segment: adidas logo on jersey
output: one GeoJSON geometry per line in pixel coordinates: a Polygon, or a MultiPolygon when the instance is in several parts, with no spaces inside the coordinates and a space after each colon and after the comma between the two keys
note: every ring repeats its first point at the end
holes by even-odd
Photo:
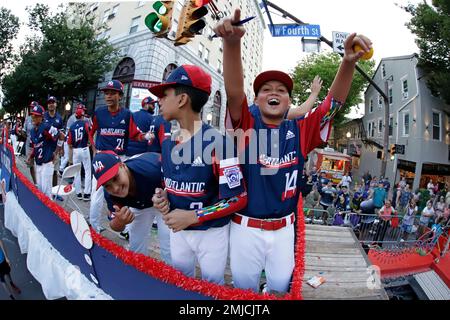
{"type": "Polygon", "coordinates": [[[193,167],[202,167],[206,165],[202,162],[202,160],[200,156],[199,156],[193,161],[192,166],[193,167]]]}
{"type": "Polygon", "coordinates": [[[120,122],[120,124],[125,124],[125,120],[123,118],[120,122]]]}
{"type": "Polygon", "coordinates": [[[286,140],[290,139],[295,137],[295,134],[291,131],[289,129],[286,135],[286,140]]]}

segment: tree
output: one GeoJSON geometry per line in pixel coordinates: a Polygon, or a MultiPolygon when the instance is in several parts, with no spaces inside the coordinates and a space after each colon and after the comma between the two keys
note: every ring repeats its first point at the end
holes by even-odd
{"type": "Polygon", "coordinates": [[[17,17],[12,14],[10,10],[2,7],[0,10],[0,84],[2,79],[3,71],[8,65],[13,53],[13,49],[11,41],[16,38],[19,30],[19,21],[17,17]]]}
{"type": "Polygon", "coordinates": [[[440,97],[448,104],[450,104],[450,75],[450,0],[432,0],[432,6],[428,5],[425,1],[415,6],[411,4],[403,8],[412,15],[411,21],[406,25],[417,37],[416,42],[420,50],[419,61],[419,65],[426,74],[427,84],[433,95],[440,97]]]}
{"type": "MultiPolygon", "coordinates": [[[[342,59],[341,56],[335,53],[326,53],[324,54],[316,54],[310,55],[300,62],[295,68],[292,75],[294,81],[293,100],[295,104],[299,105],[307,99],[309,95],[308,90],[312,81],[317,74],[323,79],[323,85],[318,100],[324,100],[337,72],[342,59]]],[[[351,88],[343,109],[336,116],[334,122],[334,126],[339,126],[345,119],[345,115],[349,113],[351,107],[356,106],[364,101],[361,97],[361,92],[367,87],[367,82],[356,70],[355,72],[351,88]]],[[[362,60],[357,64],[372,78],[375,62],[372,60],[364,61],[362,60]]]]}
{"type": "Polygon", "coordinates": [[[26,105],[32,100],[45,101],[48,95],[55,95],[63,104],[68,100],[81,97],[89,90],[96,87],[99,81],[104,74],[112,69],[117,60],[117,50],[112,47],[106,39],[97,39],[96,31],[94,27],[94,18],[83,14],[84,4],[71,5],[68,11],[65,7],[59,12],[50,15],[48,6],[39,4],[27,9],[30,16],[30,26],[40,34],[29,40],[21,50],[21,62],[12,73],[5,78],[4,89],[7,102],[5,107],[12,113],[26,105]]]}

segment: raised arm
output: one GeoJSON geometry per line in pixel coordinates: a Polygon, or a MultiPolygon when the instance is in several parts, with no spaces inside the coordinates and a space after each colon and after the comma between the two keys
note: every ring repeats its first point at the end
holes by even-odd
{"type": "Polygon", "coordinates": [[[224,19],[218,23],[214,29],[214,32],[223,39],[223,73],[227,98],[227,104],[229,113],[233,121],[239,121],[241,116],[241,106],[244,98],[245,98],[243,69],[242,65],[241,48],[241,39],[245,33],[245,28],[238,26],[233,26],[232,24],[240,20],[240,9],[236,9],[233,16],[224,19]]]}
{"type": "Polygon", "coordinates": [[[322,82],[321,78],[317,75],[313,80],[311,84],[311,93],[306,101],[303,103],[298,107],[294,108],[290,108],[287,117],[290,120],[302,117],[303,116],[312,109],[319,95],[322,86],[322,82]]]}
{"type": "Polygon", "coordinates": [[[339,69],[337,73],[330,89],[330,95],[336,100],[341,102],[345,101],[348,95],[352,82],[353,75],[355,68],[356,62],[367,52],[369,52],[372,46],[372,42],[366,37],[362,35],[356,35],[356,33],[351,33],[347,38],[344,43],[345,53],[339,69]],[[363,50],[354,53],[353,47],[357,43],[363,50]]]}

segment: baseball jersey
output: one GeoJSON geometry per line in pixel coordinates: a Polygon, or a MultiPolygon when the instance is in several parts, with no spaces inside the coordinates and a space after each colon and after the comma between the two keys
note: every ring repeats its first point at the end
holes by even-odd
{"type": "Polygon", "coordinates": [[[88,143],[89,135],[89,124],[87,120],[79,119],[73,123],[69,129],[68,137],[66,142],[74,148],[83,148],[87,147],[88,143]]]}
{"type": "Polygon", "coordinates": [[[162,162],[162,167],[164,182],[170,204],[170,209],[198,210],[202,211],[199,223],[184,230],[206,230],[212,227],[220,227],[229,223],[234,208],[241,205],[246,192],[241,170],[233,150],[230,156],[226,153],[226,138],[220,132],[206,124],[202,124],[202,129],[196,132],[190,140],[183,143],[178,143],[175,137],[171,137],[170,131],[164,131],[168,125],[163,123],[156,129],[156,141],[161,144],[162,162]],[[222,201],[229,198],[228,202],[222,201]],[[207,207],[208,209],[200,210],[207,207]]]}
{"type": "Polygon", "coordinates": [[[142,133],[135,124],[129,109],[121,108],[116,112],[113,113],[108,110],[108,107],[104,106],[95,110],[95,111],[92,121],[92,128],[90,133],[92,141],[93,135],[97,132],[95,143],[95,146],[98,151],[112,150],[119,155],[125,155],[128,145],[129,139],[137,139],[138,135],[142,133]]]}
{"type": "MultiPolygon", "coordinates": [[[[154,121],[155,117],[146,110],[144,109],[139,110],[139,111],[132,113],[133,120],[138,128],[144,132],[149,132],[154,133],[154,121]]],[[[129,140],[128,147],[126,153],[127,156],[131,156],[149,151],[148,143],[147,141],[143,141],[129,140]]]]}
{"type": "MultiPolygon", "coordinates": [[[[134,178],[136,186],[136,194],[133,196],[128,196],[124,198],[121,198],[108,194],[105,189],[105,199],[109,199],[108,203],[112,203],[120,207],[127,206],[132,208],[141,209],[149,208],[153,206],[152,198],[156,188],[162,188],[161,156],[160,154],[154,153],[144,153],[132,157],[125,161],[125,164],[131,172],[134,178]]],[[[112,208],[108,208],[112,211],[112,208]]]]}
{"type": "Polygon", "coordinates": [[[47,122],[42,122],[38,127],[33,128],[30,132],[30,138],[31,146],[33,149],[33,154],[37,165],[41,165],[48,162],[53,161],[54,145],[56,141],[59,133],[57,129],[53,127],[47,122]]]}
{"type": "MultiPolygon", "coordinates": [[[[239,212],[246,216],[262,219],[280,218],[295,212],[299,195],[299,191],[305,159],[308,153],[328,139],[331,128],[331,122],[335,113],[341,108],[342,104],[327,96],[325,100],[315,109],[309,112],[302,117],[294,120],[283,120],[279,126],[269,126],[264,123],[258,106],[254,105],[248,107],[246,98],[243,102],[240,121],[238,123],[230,121],[226,123],[228,129],[234,129],[236,134],[243,132],[250,133],[248,140],[242,136],[239,140],[239,149],[244,177],[248,192],[247,207],[239,212]],[[267,139],[266,143],[261,139],[267,139]]],[[[226,120],[231,120],[229,113],[226,120]]]]}
{"type": "MultiPolygon", "coordinates": [[[[63,120],[61,116],[58,112],[56,112],[54,117],[51,117],[48,111],[44,113],[44,122],[47,123],[55,128],[59,130],[61,130],[65,127],[64,126],[63,120]]],[[[52,141],[53,153],[56,149],[57,145],[57,138],[53,143],[52,141]]]]}

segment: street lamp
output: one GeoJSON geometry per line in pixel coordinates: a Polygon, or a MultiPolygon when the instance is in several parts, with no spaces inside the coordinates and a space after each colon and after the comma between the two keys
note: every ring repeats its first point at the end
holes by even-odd
{"type": "Polygon", "coordinates": [[[207,119],[208,125],[211,125],[212,118],[212,114],[210,113],[208,113],[206,117],[207,119]]]}
{"type": "Polygon", "coordinates": [[[350,144],[351,133],[349,132],[347,132],[346,134],[347,140],[348,138],[347,143],[347,153],[348,155],[350,154],[349,150],[350,152],[349,148],[350,144]]]}

